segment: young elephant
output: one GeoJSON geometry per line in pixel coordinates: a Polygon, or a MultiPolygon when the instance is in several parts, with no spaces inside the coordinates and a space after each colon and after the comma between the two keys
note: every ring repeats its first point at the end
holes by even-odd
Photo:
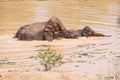
{"type": "Polygon", "coordinates": [[[93,37],[91,36],[96,37],[110,37],[110,35],[106,35],[99,33],[95,32],[94,30],[87,26],[85,27],[84,28],[80,30],[77,30],[73,33],[79,37],[84,37],[82,36],[89,37],[93,37]]]}
{"type": "Polygon", "coordinates": [[[17,32],[14,38],[18,38],[20,40],[45,40],[52,41],[54,36],[53,37],[54,33],[55,32],[60,31],[64,34],[66,29],[65,28],[62,22],[56,17],[54,17],[50,18],[48,21],[42,22],[38,22],[31,24],[20,27],[17,32]]]}
{"type": "Polygon", "coordinates": [[[64,38],[72,38],[85,37],[83,36],[88,37],[92,37],[90,36],[99,37],[110,37],[110,35],[106,35],[99,33],[95,32],[94,30],[87,26],[82,29],[74,31],[75,30],[66,30],[66,34],[64,34],[64,38]]]}
{"type": "Polygon", "coordinates": [[[94,30],[87,26],[84,28],[83,28],[82,32],[82,36],[91,37],[89,36],[100,37],[108,37],[110,36],[99,33],[95,32],[94,30]]]}

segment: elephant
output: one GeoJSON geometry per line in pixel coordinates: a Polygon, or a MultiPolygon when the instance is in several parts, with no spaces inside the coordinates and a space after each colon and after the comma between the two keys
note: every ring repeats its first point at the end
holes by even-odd
{"type": "Polygon", "coordinates": [[[86,38],[91,37],[109,37],[112,35],[106,35],[99,33],[95,32],[94,30],[87,26],[86,25],[83,29],[75,30],[70,29],[72,30],[66,30],[65,34],[61,33],[63,32],[57,32],[55,35],[57,36],[54,38],[69,38],[72,39],[70,38],[74,39],[80,37],[88,37],[86,38]]]}
{"type": "Polygon", "coordinates": [[[95,32],[94,30],[87,26],[85,27],[81,30],[77,30],[76,32],[78,33],[79,32],[78,36],[81,37],[79,36],[92,37],[110,37],[112,35],[106,35],[99,33],[95,32]]]}
{"type": "Polygon", "coordinates": [[[38,22],[26,25],[23,26],[19,28],[14,37],[14,38],[18,38],[20,40],[45,40],[52,41],[54,38],[54,34],[55,32],[59,32],[60,31],[63,35],[65,33],[66,29],[62,22],[56,17],[55,16],[51,17],[48,21],[42,22],[38,22]]]}
{"type": "MultiPolygon", "coordinates": [[[[86,38],[91,37],[110,37],[112,35],[106,35],[99,33],[95,32],[94,30],[87,26],[86,26],[82,29],[81,29],[74,31],[71,32],[72,38],[73,36],[77,38],[78,37],[88,37],[86,38]]],[[[69,38],[71,37],[66,37],[69,38]]]]}

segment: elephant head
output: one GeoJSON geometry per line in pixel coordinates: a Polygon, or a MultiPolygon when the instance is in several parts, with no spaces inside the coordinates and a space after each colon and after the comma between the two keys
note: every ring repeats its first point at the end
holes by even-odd
{"type": "Polygon", "coordinates": [[[82,32],[82,36],[91,37],[89,36],[93,36],[96,37],[94,36],[101,37],[99,36],[104,37],[111,37],[111,35],[106,35],[99,33],[95,32],[94,30],[87,26],[84,28],[83,28],[82,32]]]}
{"type": "Polygon", "coordinates": [[[65,29],[66,30],[63,24],[57,17],[54,16],[52,17],[48,20],[48,23],[47,23],[45,28],[49,29],[48,28],[55,32],[60,31],[63,33],[65,33],[65,29]]]}
{"type": "Polygon", "coordinates": [[[83,28],[82,32],[82,36],[87,36],[85,37],[92,36],[93,36],[95,32],[94,30],[87,26],[84,28],[83,28]]]}
{"type": "MultiPolygon", "coordinates": [[[[54,16],[50,18],[47,23],[45,27],[44,32],[46,35],[50,35],[51,36],[51,40],[50,38],[49,36],[50,42],[53,38],[57,37],[61,37],[62,34],[63,36],[66,30],[63,24],[57,17],[54,16]]],[[[48,41],[48,38],[44,38],[47,39],[48,41]]]]}

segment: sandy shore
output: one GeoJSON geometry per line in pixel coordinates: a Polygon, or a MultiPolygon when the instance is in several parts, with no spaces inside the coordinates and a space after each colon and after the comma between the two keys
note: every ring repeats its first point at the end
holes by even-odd
{"type": "Polygon", "coordinates": [[[86,78],[87,77],[82,77],[78,75],[72,75],[64,73],[50,72],[8,72],[6,73],[2,73],[2,77],[0,79],[3,80],[89,80],[87,79],[91,80],[95,80],[94,79],[86,78]]]}

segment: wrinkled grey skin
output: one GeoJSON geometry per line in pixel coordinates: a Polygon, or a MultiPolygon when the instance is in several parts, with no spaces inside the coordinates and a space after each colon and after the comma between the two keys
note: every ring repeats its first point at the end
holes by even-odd
{"type": "Polygon", "coordinates": [[[64,26],[60,20],[56,17],[54,17],[50,18],[48,21],[42,22],[38,22],[31,24],[30,24],[20,27],[16,33],[14,38],[18,38],[20,40],[45,40],[52,41],[54,38],[54,32],[62,31],[60,32],[63,34],[64,34],[66,30],[64,26]]]}
{"type": "Polygon", "coordinates": [[[66,30],[65,34],[63,34],[63,33],[59,31],[60,32],[55,32],[54,35],[54,39],[63,38],[65,38],[74,39],[79,37],[76,35],[74,30],[66,30]]]}
{"type": "Polygon", "coordinates": [[[77,38],[79,37],[76,33],[76,31],[72,30],[66,30],[66,34],[63,36],[66,38],[74,38],[72,39],[77,38]]]}
{"type": "Polygon", "coordinates": [[[20,36],[22,32],[25,28],[26,27],[30,25],[25,25],[21,27],[20,27],[16,33],[14,37],[15,38],[20,38],[20,36]]]}
{"type": "Polygon", "coordinates": [[[91,37],[110,37],[112,35],[103,35],[105,34],[95,32],[94,30],[87,26],[84,28],[80,31],[79,31],[82,35],[80,36],[91,37]]]}
{"type": "Polygon", "coordinates": [[[89,27],[87,26],[83,28],[84,29],[74,31],[74,32],[72,33],[78,37],[110,37],[110,35],[106,35],[99,33],[96,32],[92,29],[89,27]]]}
{"type": "Polygon", "coordinates": [[[66,30],[65,34],[64,34],[60,32],[55,32],[54,35],[54,39],[63,38],[70,38],[71,39],[78,38],[78,36],[73,33],[76,31],[72,30],[66,30]]]}
{"type": "Polygon", "coordinates": [[[106,35],[99,33],[95,32],[94,30],[87,26],[82,29],[74,31],[75,30],[66,30],[65,34],[63,34],[60,32],[56,32],[55,34],[55,38],[71,38],[75,39],[73,38],[84,37],[110,37],[112,35],[106,35]]]}

